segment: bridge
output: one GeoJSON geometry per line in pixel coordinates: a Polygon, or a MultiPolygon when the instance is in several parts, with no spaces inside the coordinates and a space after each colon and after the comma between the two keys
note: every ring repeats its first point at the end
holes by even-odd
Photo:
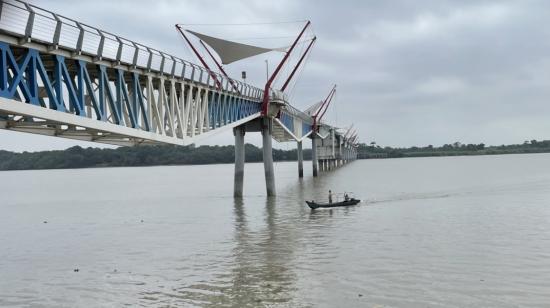
{"type": "MultiPolygon", "coordinates": [[[[293,48],[287,50],[285,56],[263,89],[229,77],[220,66],[221,73],[213,71],[205,64],[201,66],[153,48],[18,0],[1,0],[0,6],[0,129],[124,146],[133,146],[145,144],[164,144],[189,145],[220,132],[232,129],[235,137],[235,172],[234,195],[239,198],[243,193],[244,163],[244,137],[246,132],[261,132],[267,196],[275,196],[275,182],[273,170],[272,141],[297,143],[299,177],[303,176],[302,142],[308,139],[312,141],[312,155],[313,175],[341,166],[355,159],[357,133],[332,126],[321,121],[335,90],[324,100],[305,111],[300,111],[287,101],[284,89],[274,89],[271,83],[293,48]]],[[[303,33],[302,29],[293,47],[303,33]]],[[[178,28],[186,40],[185,33],[178,28]]]]}

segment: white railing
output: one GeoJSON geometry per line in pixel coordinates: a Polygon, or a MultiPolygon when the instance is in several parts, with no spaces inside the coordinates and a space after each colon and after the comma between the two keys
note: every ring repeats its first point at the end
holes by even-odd
{"type": "Polygon", "coordinates": [[[165,53],[158,50],[118,36],[19,0],[0,0],[0,33],[6,33],[19,37],[22,43],[34,41],[50,45],[53,50],[58,48],[70,51],[78,55],[82,54],[90,56],[97,60],[113,61],[117,63],[173,77],[186,79],[213,87],[217,86],[213,76],[220,82],[223,91],[240,93],[240,95],[259,100],[263,95],[263,90],[235,79],[229,79],[225,76],[177,57],[165,53]],[[237,90],[233,88],[232,83],[236,86],[237,90]]]}

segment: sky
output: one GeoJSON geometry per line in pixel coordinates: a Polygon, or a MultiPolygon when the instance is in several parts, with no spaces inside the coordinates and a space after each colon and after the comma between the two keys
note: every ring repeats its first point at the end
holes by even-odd
{"type": "MultiPolygon", "coordinates": [[[[291,104],[302,109],[324,98],[335,83],[339,89],[326,121],[347,128],[352,122],[359,133],[360,141],[392,146],[435,145],[457,142],[495,145],[517,143],[533,139],[550,139],[550,26],[550,1],[406,1],[297,1],[293,0],[219,1],[204,0],[178,1],[99,1],[33,0],[33,4],[194,62],[196,60],[174,29],[174,24],[181,23],[196,31],[268,47],[288,46],[303,24],[289,21],[311,20],[312,26],[306,36],[317,35],[317,41],[290,94],[291,104]],[[203,26],[202,24],[231,24],[273,23],[249,26],[203,26]]],[[[66,148],[74,145],[97,146],[102,145],[0,130],[0,149],[23,151],[66,148]]],[[[261,56],[225,66],[232,76],[239,79],[241,70],[247,70],[249,82],[262,88],[265,81],[265,59],[272,71],[280,56],[276,54],[261,56]]],[[[233,144],[232,133],[223,133],[204,142],[208,144],[233,144]]],[[[259,143],[259,134],[247,134],[246,142],[259,143]]],[[[274,144],[280,148],[295,148],[288,144],[274,144]]]]}

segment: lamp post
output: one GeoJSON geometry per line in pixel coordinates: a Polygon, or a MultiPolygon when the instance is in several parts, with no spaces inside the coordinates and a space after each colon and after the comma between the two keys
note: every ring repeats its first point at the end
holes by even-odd
{"type": "Polygon", "coordinates": [[[266,81],[270,80],[269,79],[269,72],[268,65],[268,61],[267,59],[265,60],[266,66],[266,81]]]}

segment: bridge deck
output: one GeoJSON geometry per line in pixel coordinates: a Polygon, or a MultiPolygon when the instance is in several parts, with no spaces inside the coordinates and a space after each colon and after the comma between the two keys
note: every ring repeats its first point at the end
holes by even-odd
{"type": "MultiPolygon", "coordinates": [[[[235,127],[261,116],[260,112],[263,90],[238,80],[234,80],[172,55],[18,0],[3,0],[0,4],[0,128],[18,131],[121,145],[132,145],[146,143],[190,144],[221,131],[235,127]]],[[[312,117],[286,103],[273,120],[273,138],[279,142],[299,141],[312,136],[312,117]]]]}

